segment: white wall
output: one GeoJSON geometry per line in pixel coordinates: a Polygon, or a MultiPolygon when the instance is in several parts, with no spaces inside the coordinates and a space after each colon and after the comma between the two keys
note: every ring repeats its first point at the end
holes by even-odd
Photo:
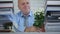
{"type": "MultiPolygon", "coordinates": [[[[36,10],[39,8],[44,8],[45,4],[45,0],[30,0],[31,4],[31,9],[34,13],[35,11],[36,10]]],[[[16,14],[19,10],[18,7],[18,1],[16,0],[14,0],[14,10],[16,14]]]]}

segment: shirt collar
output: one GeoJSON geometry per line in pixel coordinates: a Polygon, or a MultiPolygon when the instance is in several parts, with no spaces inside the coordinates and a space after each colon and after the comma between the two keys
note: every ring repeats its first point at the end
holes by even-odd
{"type": "MultiPolygon", "coordinates": [[[[21,10],[20,12],[20,14],[23,18],[24,15],[21,10]]],[[[28,17],[32,16],[32,11],[30,11],[28,16],[30,16],[28,17]]]]}

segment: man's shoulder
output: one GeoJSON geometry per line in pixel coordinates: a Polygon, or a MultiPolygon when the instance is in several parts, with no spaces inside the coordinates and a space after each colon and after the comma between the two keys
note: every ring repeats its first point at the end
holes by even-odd
{"type": "Polygon", "coordinates": [[[16,16],[20,16],[21,12],[19,12],[14,15],[16,16]]]}

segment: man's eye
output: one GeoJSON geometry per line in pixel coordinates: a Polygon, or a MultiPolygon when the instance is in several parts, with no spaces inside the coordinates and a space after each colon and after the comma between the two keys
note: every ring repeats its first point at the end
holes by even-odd
{"type": "Polygon", "coordinates": [[[29,2],[26,3],[29,4],[29,2]]]}
{"type": "Polygon", "coordinates": [[[25,3],[22,3],[23,6],[25,3]]]}

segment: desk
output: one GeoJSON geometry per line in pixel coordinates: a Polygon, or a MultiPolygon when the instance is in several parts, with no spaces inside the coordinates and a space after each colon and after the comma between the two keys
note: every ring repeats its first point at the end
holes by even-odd
{"type": "Polygon", "coordinates": [[[10,33],[6,32],[8,33],[0,33],[1,34],[60,34],[60,32],[8,32],[10,33]]]}

